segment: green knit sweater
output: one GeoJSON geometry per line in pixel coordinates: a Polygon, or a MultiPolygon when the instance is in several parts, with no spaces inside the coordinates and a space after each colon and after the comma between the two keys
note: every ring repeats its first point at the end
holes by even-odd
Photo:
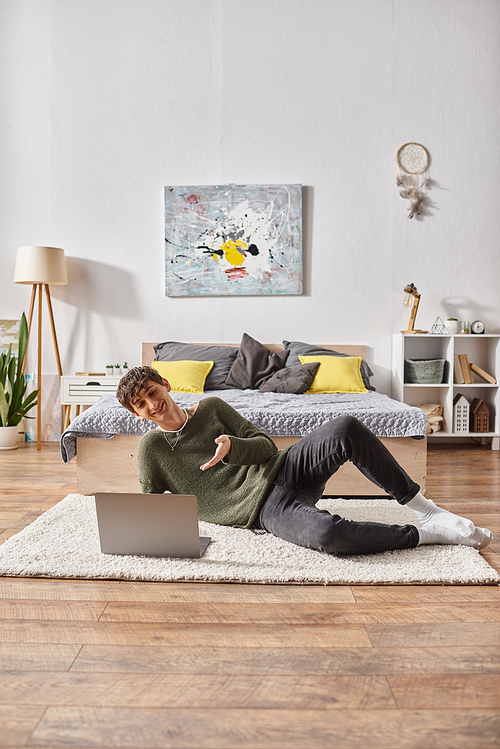
{"type": "Polygon", "coordinates": [[[147,433],[140,439],[137,456],[140,481],[143,493],[157,493],[192,494],[197,496],[199,518],[206,521],[238,527],[247,528],[253,524],[267,491],[283,462],[287,451],[278,451],[274,442],[223,400],[216,397],[207,397],[200,401],[195,412],[184,428],[174,450],[169,446],[163,432],[157,429],[147,433]],[[199,467],[212,458],[217,446],[214,440],[224,433],[231,438],[231,448],[224,460],[204,471],[199,467]]]}

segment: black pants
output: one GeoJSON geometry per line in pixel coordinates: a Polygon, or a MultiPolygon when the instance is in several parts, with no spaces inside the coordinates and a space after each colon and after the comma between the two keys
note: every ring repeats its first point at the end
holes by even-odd
{"type": "Polygon", "coordinates": [[[390,550],[412,548],[418,544],[419,536],[417,528],[411,524],[402,526],[371,522],[355,522],[319,509],[315,505],[322,495],[327,481],[345,462],[350,461],[369,479],[401,504],[408,502],[418,493],[419,487],[406,473],[379,439],[357,419],[346,415],[330,421],[292,446],[261,508],[255,525],[283,539],[299,545],[340,556],[375,553],[390,550]]]}

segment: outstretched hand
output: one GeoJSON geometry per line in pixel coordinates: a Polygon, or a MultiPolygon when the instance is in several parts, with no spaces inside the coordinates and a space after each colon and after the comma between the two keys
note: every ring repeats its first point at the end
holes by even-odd
{"type": "Polygon", "coordinates": [[[231,441],[228,435],[221,435],[214,440],[217,445],[217,449],[212,459],[200,467],[202,471],[206,470],[221,461],[229,452],[231,448],[231,441]]]}

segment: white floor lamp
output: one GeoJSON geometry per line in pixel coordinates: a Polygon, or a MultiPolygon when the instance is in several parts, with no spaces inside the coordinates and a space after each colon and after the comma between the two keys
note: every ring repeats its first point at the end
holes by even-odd
{"type": "Polygon", "coordinates": [[[42,363],[42,285],[45,289],[59,376],[63,374],[61,364],[54,321],[49,285],[64,285],[68,282],[64,250],[54,247],[32,246],[20,246],[17,251],[14,282],[33,285],[28,318],[28,335],[30,334],[36,295],[38,288],[38,363],[37,386],[40,390],[37,403],[37,449],[41,449],[41,385],[42,363]]]}

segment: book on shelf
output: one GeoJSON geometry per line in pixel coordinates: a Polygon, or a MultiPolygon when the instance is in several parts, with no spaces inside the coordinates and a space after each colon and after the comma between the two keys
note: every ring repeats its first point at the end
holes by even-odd
{"type": "Polygon", "coordinates": [[[91,372],[87,371],[85,372],[77,372],[76,371],[75,376],[85,376],[87,377],[92,376],[97,377],[97,376],[101,377],[105,377],[105,373],[101,372],[91,372]]]}
{"type": "Polygon", "coordinates": [[[491,375],[485,371],[477,365],[473,363],[470,363],[470,368],[472,372],[473,372],[482,379],[487,382],[491,384],[496,384],[497,380],[491,375]]]}
{"type": "Polygon", "coordinates": [[[464,384],[465,380],[463,374],[460,361],[458,354],[454,354],[454,382],[457,384],[464,384]]]}
{"type": "Polygon", "coordinates": [[[462,372],[464,379],[464,384],[472,384],[474,383],[467,354],[458,354],[462,372]]]}

